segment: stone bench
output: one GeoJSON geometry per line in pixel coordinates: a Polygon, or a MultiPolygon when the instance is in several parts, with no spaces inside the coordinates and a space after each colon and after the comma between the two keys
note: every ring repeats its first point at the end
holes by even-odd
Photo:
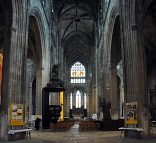
{"type": "Polygon", "coordinates": [[[8,131],[8,135],[11,135],[15,141],[15,135],[18,133],[24,133],[24,134],[26,138],[30,138],[31,140],[31,133],[32,129],[26,129],[28,128],[24,129],[12,129],[8,131]]]}
{"type": "Polygon", "coordinates": [[[130,132],[134,132],[136,138],[141,138],[141,133],[145,131],[141,128],[137,128],[125,127],[120,127],[119,129],[121,132],[120,137],[121,139],[123,132],[126,138],[128,135],[128,130],[130,132]]]}

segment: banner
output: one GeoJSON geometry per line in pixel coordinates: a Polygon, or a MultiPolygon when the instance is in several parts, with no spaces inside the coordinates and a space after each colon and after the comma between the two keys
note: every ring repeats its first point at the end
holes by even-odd
{"type": "Polygon", "coordinates": [[[19,126],[24,125],[24,108],[23,104],[11,104],[10,109],[10,125],[13,126],[19,126]]]}
{"type": "Polygon", "coordinates": [[[134,124],[138,124],[138,119],[137,106],[137,102],[129,102],[131,103],[126,103],[125,114],[126,116],[125,123],[130,125],[134,124]]]}

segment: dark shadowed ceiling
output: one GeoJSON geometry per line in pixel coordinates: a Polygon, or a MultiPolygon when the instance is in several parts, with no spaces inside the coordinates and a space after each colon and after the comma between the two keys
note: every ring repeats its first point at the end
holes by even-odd
{"type": "Polygon", "coordinates": [[[57,20],[58,28],[59,42],[64,49],[64,56],[68,64],[71,64],[77,61],[82,62],[80,63],[86,64],[90,61],[91,52],[95,43],[95,26],[97,19],[98,0],[54,0],[54,9],[55,17],[57,20]]]}
{"type": "Polygon", "coordinates": [[[0,3],[0,52],[4,51],[3,50],[4,45],[5,47],[5,38],[6,38],[8,43],[8,39],[6,37],[10,34],[10,27],[12,26],[10,26],[12,22],[12,4],[11,0],[6,0],[8,1],[4,0],[1,0],[0,3]]]}
{"type": "Polygon", "coordinates": [[[146,51],[148,63],[149,66],[153,64],[154,62],[155,64],[156,58],[156,41],[155,43],[156,39],[156,1],[154,0],[150,0],[148,6],[147,10],[144,17],[144,35],[146,46],[146,51]]]}

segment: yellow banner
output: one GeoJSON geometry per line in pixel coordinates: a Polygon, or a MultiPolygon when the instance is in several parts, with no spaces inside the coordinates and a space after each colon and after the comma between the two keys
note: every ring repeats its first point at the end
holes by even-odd
{"type": "Polygon", "coordinates": [[[137,107],[137,102],[129,102],[131,103],[126,103],[126,107],[125,110],[126,108],[125,114],[126,112],[125,116],[126,115],[125,123],[130,125],[134,124],[138,124],[138,120],[137,107]]]}
{"type": "Polygon", "coordinates": [[[19,126],[24,125],[24,108],[23,104],[11,104],[10,109],[10,125],[13,126],[19,126]]]}
{"type": "Polygon", "coordinates": [[[60,92],[60,103],[62,110],[60,114],[61,114],[60,119],[62,121],[64,121],[64,106],[63,108],[64,104],[64,93],[62,92],[60,92]]]}

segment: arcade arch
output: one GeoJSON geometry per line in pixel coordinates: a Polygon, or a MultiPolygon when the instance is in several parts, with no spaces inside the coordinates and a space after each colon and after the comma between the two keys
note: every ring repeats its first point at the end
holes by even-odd
{"type": "Polygon", "coordinates": [[[42,45],[41,40],[42,42],[41,35],[41,31],[39,25],[38,20],[35,16],[31,15],[29,18],[28,38],[28,45],[27,54],[27,58],[26,63],[27,61],[26,68],[26,107],[27,119],[31,118],[31,115],[41,115],[41,104],[42,86],[41,88],[42,82],[42,45]]]}

